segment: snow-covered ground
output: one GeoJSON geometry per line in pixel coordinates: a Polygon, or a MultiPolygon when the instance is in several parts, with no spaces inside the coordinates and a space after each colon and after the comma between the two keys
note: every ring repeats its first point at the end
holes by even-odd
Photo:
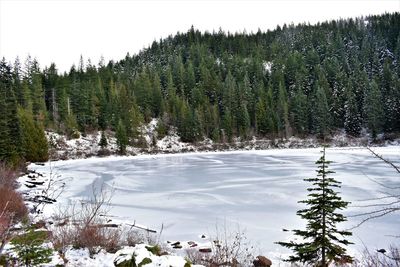
{"type": "MultiPolygon", "coordinates": [[[[292,236],[281,229],[299,229],[305,224],[296,215],[296,211],[304,206],[296,202],[305,198],[309,184],[301,179],[315,176],[316,167],[314,163],[320,156],[320,148],[280,149],[251,151],[193,153],[166,155],[145,155],[133,157],[110,157],[60,161],[42,166],[31,164],[29,168],[49,176],[50,169],[61,177],[66,184],[63,194],[59,198],[58,205],[64,205],[78,199],[90,196],[93,183],[99,184],[103,183],[114,188],[111,213],[115,221],[131,221],[159,231],[163,224],[162,239],[166,241],[188,241],[203,242],[201,235],[213,236],[217,224],[226,224],[232,230],[238,226],[246,232],[247,236],[257,248],[256,253],[275,259],[285,256],[288,251],[273,242],[286,240],[292,236]]],[[[400,176],[389,166],[375,157],[366,148],[354,147],[352,148],[327,148],[327,159],[332,160],[331,169],[337,172],[333,176],[344,184],[341,190],[343,199],[352,202],[350,208],[344,212],[348,215],[369,211],[373,208],[361,208],[356,206],[374,203],[362,201],[382,196],[382,192],[391,190],[378,185],[382,183],[391,187],[400,187],[400,176]]],[[[370,249],[387,248],[392,243],[399,242],[393,236],[399,235],[400,213],[370,221],[353,230],[352,241],[356,244],[349,247],[352,253],[362,252],[365,246],[370,249]]],[[[400,146],[374,148],[375,151],[398,164],[400,163],[400,146]]],[[[349,217],[349,221],[342,226],[349,229],[362,220],[357,217],[349,217]]],[[[56,208],[56,204],[46,206],[45,214],[50,213],[56,208]]],[[[22,186],[21,190],[30,190],[22,186]]]]}
{"type": "MultiPolygon", "coordinates": [[[[174,255],[169,255],[157,256],[148,251],[145,244],[140,244],[133,247],[125,247],[116,252],[115,254],[102,251],[94,256],[90,256],[87,249],[71,249],[67,251],[66,256],[69,260],[67,266],[72,267],[106,267],[115,266],[115,265],[131,259],[134,253],[137,263],[141,263],[143,259],[147,258],[152,261],[144,266],[149,267],[183,267],[187,261],[182,257],[174,255]]],[[[53,260],[53,264],[56,263],[62,264],[64,262],[60,261],[53,260]]],[[[197,265],[192,265],[192,267],[201,267],[203,266],[197,265]]],[[[47,265],[52,265],[52,263],[47,265]]]]}
{"type": "MultiPolygon", "coordinates": [[[[309,136],[305,138],[294,137],[269,139],[253,137],[248,140],[242,140],[239,138],[233,138],[233,142],[227,143],[216,143],[208,138],[196,143],[186,143],[181,141],[176,129],[173,126],[165,137],[159,138],[157,131],[157,126],[160,119],[153,118],[150,122],[139,127],[140,138],[133,140],[133,145],[128,145],[126,149],[126,155],[138,155],[149,154],[194,152],[211,151],[261,150],[279,148],[315,148],[321,146],[321,141],[314,136],[309,136]]],[[[101,156],[114,155],[118,154],[118,148],[116,142],[115,133],[111,131],[106,131],[108,145],[103,150],[99,145],[101,137],[101,132],[92,132],[74,139],[68,139],[65,135],[61,135],[51,131],[47,131],[46,135],[50,145],[50,156],[51,160],[63,160],[70,159],[89,158],[95,156],[101,156]]],[[[383,134],[379,134],[377,140],[373,140],[367,130],[363,129],[359,137],[350,137],[343,129],[332,134],[326,141],[332,147],[367,146],[387,146],[400,145],[400,138],[387,137],[383,134]]]]}

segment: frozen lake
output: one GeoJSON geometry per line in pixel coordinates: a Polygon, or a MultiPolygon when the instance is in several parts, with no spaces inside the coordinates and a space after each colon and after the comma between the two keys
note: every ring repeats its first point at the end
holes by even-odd
{"type": "MultiPolygon", "coordinates": [[[[305,199],[309,183],[303,181],[304,178],[314,177],[316,168],[315,162],[320,156],[320,149],[285,149],[279,150],[164,155],[76,160],[56,162],[52,164],[56,172],[69,181],[60,202],[65,202],[91,195],[92,183],[104,183],[115,188],[111,213],[121,220],[130,220],[157,230],[164,226],[162,237],[165,240],[198,240],[201,234],[213,234],[217,223],[224,224],[233,229],[239,227],[246,231],[247,236],[262,254],[275,258],[288,251],[273,242],[290,239],[290,233],[282,231],[282,228],[293,229],[303,228],[304,222],[296,215],[296,211],[304,206],[296,202],[305,199]]],[[[389,166],[376,158],[366,149],[359,148],[327,149],[326,159],[334,161],[330,169],[337,172],[332,176],[343,183],[341,190],[343,199],[352,202],[351,206],[345,213],[349,215],[372,210],[353,206],[371,203],[359,201],[382,196],[382,191],[388,191],[372,180],[392,186],[400,187],[400,176],[389,166]]],[[[388,248],[389,244],[397,241],[389,235],[399,235],[400,212],[376,220],[370,221],[353,230],[352,241],[357,244],[350,247],[353,252],[362,250],[364,245],[372,250],[378,248],[388,248]]],[[[400,159],[400,147],[375,148],[374,150],[398,164],[400,159]]],[[[343,227],[351,227],[359,222],[361,218],[351,218],[343,227]]],[[[32,165],[32,169],[49,173],[49,167],[32,165]]]]}

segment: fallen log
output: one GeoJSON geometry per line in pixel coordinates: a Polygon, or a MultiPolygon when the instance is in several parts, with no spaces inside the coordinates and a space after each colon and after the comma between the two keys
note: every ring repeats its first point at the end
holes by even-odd
{"type": "Polygon", "coordinates": [[[129,226],[131,226],[131,228],[134,227],[139,229],[144,230],[150,233],[158,233],[156,232],[158,231],[147,228],[144,228],[146,227],[136,225],[135,221],[133,224],[125,223],[129,226]]]}
{"type": "Polygon", "coordinates": [[[46,182],[42,181],[38,182],[39,181],[34,181],[30,180],[32,181],[26,181],[26,182],[31,184],[34,185],[42,185],[46,182]]]}
{"type": "Polygon", "coordinates": [[[94,224],[96,225],[91,225],[91,227],[102,228],[117,228],[120,226],[117,224],[94,224]]]}

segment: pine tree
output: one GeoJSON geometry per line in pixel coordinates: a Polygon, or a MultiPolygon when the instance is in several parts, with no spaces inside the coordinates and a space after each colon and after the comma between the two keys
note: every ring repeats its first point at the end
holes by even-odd
{"type": "Polygon", "coordinates": [[[268,118],[265,106],[265,101],[261,99],[258,100],[256,107],[256,121],[257,133],[261,135],[264,135],[268,133],[268,118]]]}
{"type": "Polygon", "coordinates": [[[381,79],[380,88],[384,97],[383,103],[385,115],[385,119],[384,128],[386,132],[399,131],[400,129],[400,78],[392,73],[392,68],[387,59],[385,62],[381,79]]]}
{"type": "Polygon", "coordinates": [[[146,71],[142,71],[139,76],[135,84],[135,95],[137,99],[137,102],[139,106],[141,111],[144,115],[144,117],[145,121],[149,121],[151,116],[151,111],[152,97],[150,88],[151,89],[152,88],[150,79],[148,74],[146,71]]]}
{"type": "Polygon", "coordinates": [[[274,109],[272,88],[270,87],[267,92],[266,97],[266,108],[267,116],[268,128],[269,128],[271,133],[275,134],[277,132],[276,123],[278,120],[278,116],[275,110],[274,109]]]}
{"type": "Polygon", "coordinates": [[[151,94],[152,94],[151,98],[151,102],[152,116],[155,117],[159,117],[162,112],[162,96],[161,92],[160,79],[157,73],[156,73],[153,80],[152,90],[151,94]]]}
{"type": "Polygon", "coordinates": [[[201,124],[199,120],[199,117],[198,112],[190,108],[186,102],[184,102],[181,107],[180,116],[181,114],[181,120],[180,118],[181,123],[179,124],[178,131],[182,141],[185,142],[193,142],[198,140],[202,135],[202,129],[201,124]]]}
{"type": "Polygon", "coordinates": [[[194,69],[193,65],[191,61],[188,61],[187,66],[185,72],[185,97],[189,99],[191,99],[193,90],[195,87],[196,83],[194,69]]]}
{"type": "Polygon", "coordinates": [[[105,149],[107,147],[108,143],[106,135],[104,131],[102,131],[101,134],[100,143],[99,141],[99,146],[103,149],[105,149]]]}
{"type": "Polygon", "coordinates": [[[6,91],[2,83],[0,83],[0,110],[3,112],[0,112],[0,160],[4,160],[8,158],[10,150],[10,138],[9,131],[7,123],[7,114],[3,111],[6,111],[7,108],[5,99],[6,97],[6,91]]]}
{"type": "Polygon", "coordinates": [[[28,231],[13,238],[10,243],[11,243],[15,252],[18,256],[19,264],[27,266],[39,266],[45,263],[51,262],[52,258],[53,250],[44,244],[48,241],[47,231],[37,231],[33,229],[28,229],[28,231]]]}
{"type": "Polygon", "coordinates": [[[240,137],[246,138],[248,134],[248,130],[250,126],[250,117],[247,108],[245,104],[241,104],[238,109],[237,116],[236,114],[237,124],[237,132],[240,137]]]}
{"type": "Polygon", "coordinates": [[[0,63],[0,160],[5,160],[12,164],[18,164],[22,155],[21,145],[22,141],[21,127],[17,115],[17,103],[12,84],[12,76],[11,67],[7,64],[4,59],[0,63]]]}
{"type": "Polygon", "coordinates": [[[322,88],[318,87],[317,87],[316,91],[315,102],[315,112],[313,118],[314,123],[315,131],[320,137],[325,137],[328,133],[330,129],[330,120],[329,109],[327,99],[325,93],[325,92],[322,88]]]}
{"type": "Polygon", "coordinates": [[[287,100],[287,96],[286,90],[283,84],[281,82],[279,85],[277,108],[278,121],[277,126],[278,129],[280,134],[286,138],[289,138],[291,133],[291,129],[289,121],[288,105],[287,100]]]}
{"type": "Polygon", "coordinates": [[[59,118],[57,102],[57,91],[55,87],[56,87],[58,77],[57,74],[57,70],[56,66],[53,62],[48,69],[47,67],[44,71],[44,82],[46,106],[48,107],[49,116],[51,120],[57,124],[58,124],[59,118]]]}
{"type": "Polygon", "coordinates": [[[126,152],[126,147],[128,144],[128,139],[126,130],[125,126],[122,121],[123,120],[119,120],[118,125],[116,131],[117,144],[118,148],[118,152],[121,154],[125,154],[126,152]]]}
{"type": "Polygon", "coordinates": [[[25,101],[25,98],[22,85],[22,73],[21,64],[19,58],[17,57],[14,63],[13,70],[13,76],[14,90],[17,101],[17,102],[19,105],[23,105],[25,101]]]}
{"type": "MultiPolygon", "coordinates": [[[[339,71],[333,78],[332,91],[332,106],[330,110],[332,115],[333,125],[336,127],[340,127],[342,128],[344,124],[344,120],[343,120],[345,112],[344,108],[345,100],[345,89],[347,82],[348,84],[346,75],[342,72],[339,71]]],[[[338,71],[338,69],[333,70],[338,71]]]]}
{"type": "Polygon", "coordinates": [[[374,139],[376,138],[378,131],[379,133],[382,129],[384,121],[383,120],[384,117],[381,93],[375,80],[373,80],[370,85],[370,87],[365,97],[365,116],[366,124],[374,139]]]}
{"type": "Polygon", "coordinates": [[[348,87],[346,96],[347,96],[345,107],[345,120],[344,124],[345,128],[347,134],[349,134],[353,136],[359,136],[361,129],[361,118],[360,113],[358,109],[354,93],[351,87],[348,87]]]}
{"type": "Polygon", "coordinates": [[[337,211],[346,208],[349,203],[342,200],[335,189],[340,187],[341,183],[332,178],[328,177],[333,171],[327,170],[331,161],[327,161],[325,157],[325,148],[323,148],[321,158],[316,163],[318,166],[317,173],[317,177],[303,180],[312,183],[312,187],[306,189],[310,192],[307,199],[299,202],[307,205],[308,208],[300,210],[296,214],[307,221],[306,230],[293,230],[294,234],[305,241],[299,242],[276,242],[285,247],[293,250],[294,254],[287,259],[287,261],[326,267],[332,262],[351,262],[352,258],[346,254],[346,245],[353,244],[344,238],[350,236],[351,232],[337,229],[337,224],[347,220],[345,216],[337,211]]]}
{"type": "Polygon", "coordinates": [[[230,110],[231,109],[226,109],[224,112],[222,119],[221,125],[223,132],[224,138],[226,138],[227,139],[223,141],[227,141],[230,142],[232,138],[233,132],[232,127],[233,129],[232,116],[230,110]]]}
{"type": "Polygon", "coordinates": [[[20,122],[22,133],[22,144],[21,146],[25,160],[35,162],[43,162],[48,160],[48,145],[46,137],[44,131],[43,127],[37,122],[33,118],[31,113],[19,107],[18,112],[18,121],[20,122]]]}
{"type": "Polygon", "coordinates": [[[307,99],[305,95],[302,91],[301,89],[297,90],[297,91],[292,99],[290,107],[290,115],[293,127],[297,134],[303,134],[306,132],[307,126],[307,99]]]}
{"type": "Polygon", "coordinates": [[[35,117],[35,120],[42,122],[40,123],[45,123],[47,118],[47,114],[45,100],[45,96],[43,87],[42,82],[42,75],[39,68],[38,64],[36,60],[34,60],[34,64],[31,71],[32,75],[31,77],[32,85],[31,83],[32,99],[32,107],[33,113],[35,117]]]}

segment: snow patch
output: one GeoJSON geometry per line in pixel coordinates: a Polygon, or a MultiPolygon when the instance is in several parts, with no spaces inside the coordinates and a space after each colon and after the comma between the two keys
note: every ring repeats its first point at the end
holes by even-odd
{"type": "Polygon", "coordinates": [[[262,65],[263,65],[264,70],[268,73],[271,73],[272,66],[272,62],[268,61],[264,61],[262,65]]]}
{"type": "Polygon", "coordinates": [[[191,151],[195,151],[195,150],[194,146],[187,143],[181,142],[179,135],[177,134],[175,130],[172,130],[169,134],[160,140],[157,141],[157,149],[162,152],[172,153],[173,152],[191,151]]]}
{"type": "Polygon", "coordinates": [[[157,133],[156,129],[157,129],[159,119],[154,118],[146,125],[144,125],[140,127],[140,132],[146,141],[147,145],[150,146],[151,146],[153,142],[154,141],[152,140],[157,138],[157,133]]]}

